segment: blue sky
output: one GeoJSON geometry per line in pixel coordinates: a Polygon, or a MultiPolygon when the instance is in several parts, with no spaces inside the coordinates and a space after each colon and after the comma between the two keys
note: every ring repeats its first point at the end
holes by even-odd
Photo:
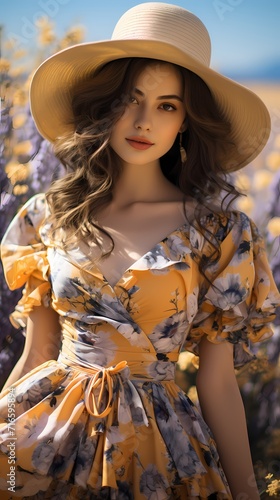
{"type": "MultiPolygon", "coordinates": [[[[176,0],[175,2],[167,0],[172,3],[185,7],[200,17],[207,27],[212,41],[212,66],[231,76],[235,74],[247,74],[251,72],[270,65],[280,65],[280,0],[176,0]]],[[[5,7],[0,14],[1,23],[4,27],[4,39],[16,35],[22,44],[31,54],[36,44],[34,33],[34,23],[37,17],[48,14],[55,25],[57,34],[62,36],[65,31],[74,24],[83,24],[86,29],[86,41],[110,38],[115,24],[122,13],[140,2],[132,0],[124,0],[120,2],[111,0],[43,0],[11,0],[5,3],[5,7]]]]}

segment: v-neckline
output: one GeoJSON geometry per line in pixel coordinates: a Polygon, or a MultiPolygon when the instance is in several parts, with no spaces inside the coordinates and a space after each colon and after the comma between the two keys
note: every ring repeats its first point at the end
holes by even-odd
{"type": "Polygon", "coordinates": [[[127,267],[123,272],[116,282],[115,284],[111,284],[103,273],[97,263],[95,265],[103,279],[103,280],[107,287],[108,285],[115,293],[115,289],[119,287],[121,282],[129,272],[129,271],[134,269],[137,268],[137,264],[141,261],[158,246],[161,245],[173,235],[178,232],[182,231],[185,228],[189,226],[189,222],[184,222],[175,229],[173,230],[160,240],[154,244],[151,248],[142,254],[139,258],[132,262],[132,264],[127,267]]]}

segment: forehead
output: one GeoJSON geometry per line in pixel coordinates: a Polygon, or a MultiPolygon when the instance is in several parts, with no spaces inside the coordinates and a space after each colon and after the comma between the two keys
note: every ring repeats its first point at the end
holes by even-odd
{"type": "Polygon", "coordinates": [[[144,66],[135,76],[133,83],[133,85],[137,87],[141,87],[141,91],[151,91],[156,90],[162,88],[172,88],[173,91],[180,92],[182,89],[182,76],[178,68],[171,64],[163,62],[158,61],[154,61],[144,66]]]}

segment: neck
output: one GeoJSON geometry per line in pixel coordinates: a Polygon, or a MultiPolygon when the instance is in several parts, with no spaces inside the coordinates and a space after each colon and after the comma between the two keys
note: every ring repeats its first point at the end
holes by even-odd
{"type": "Polygon", "coordinates": [[[159,161],[145,165],[133,165],[123,164],[123,168],[122,173],[116,184],[113,193],[113,204],[127,205],[139,202],[153,202],[166,201],[174,199],[174,196],[178,197],[179,191],[163,174],[161,170],[159,161]]]}

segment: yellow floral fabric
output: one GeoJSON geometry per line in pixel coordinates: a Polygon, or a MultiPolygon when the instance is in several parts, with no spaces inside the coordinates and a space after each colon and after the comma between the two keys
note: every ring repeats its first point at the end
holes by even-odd
{"type": "Polygon", "coordinates": [[[12,222],[2,242],[2,259],[8,284],[13,289],[25,285],[22,298],[11,318],[14,324],[23,327],[30,311],[40,304],[54,308],[60,316],[63,338],[59,357],[38,367],[14,384],[16,420],[16,487],[13,493],[7,490],[11,436],[8,412],[10,390],[3,391],[0,398],[0,484],[1,498],[119,499],[129,500],[231,498],[212,435],[197,408],[174,382],[175,365],[182,348],[199,355],[199,341],[204,334],[213,343],[228,341],[234,345],[235,366],[239,367],[253,358],[248,343],[267,339],[271,334],[270,323],[280,299],[267,262],[262,239],[252,221],[241,212],[232,212],[230,217],[208,214],[203,221],[207,228],[207,239],[188,223],[174,230],[126,270],[113,288],[79,244],[65,252],[49,242],[46,200],[44,195],[36,195],[21,210],[12,222]],[[199,272],[198,266],[201,259],[206,263],[210,253],[209,236],[221,243],[221,258],[207,267],[206,277],[199,272]]]}

